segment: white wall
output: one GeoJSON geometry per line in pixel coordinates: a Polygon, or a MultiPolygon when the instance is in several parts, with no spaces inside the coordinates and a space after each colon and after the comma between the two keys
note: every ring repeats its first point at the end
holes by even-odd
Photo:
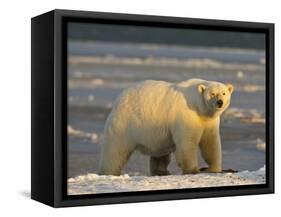
{"type": "MultiPolygon", "coordinates": [[[[281,134],[276,134],[276,151],[277,155],[276,164],[276,195],[246,196],[223,198],[145,203],[75,208],[61,209],[53,209],[29,199],[30,185],[30,21],[31,17],[55,8],[97,11],[116,12],[187,17],[251,21],[276,23],[276,83],[281,82],[280,69],[280,54],[281,50],[280,43],[281,33],[280,26],[281,22],[280,7],[277,0],[255,1],[237,0],[233,1],[219,0],[206,1],[198,0],[193,1],[183,0],[173,0],[169,1],[159,0],[140,0],[136,1],[130,0],[104,0],[100,1],[92,0],[85,1],[61,0],[47,0],[43,1],[29,0],[19,1],[11,0],[1,2],[1,20],[0,73],[1,102],[0,111],[1,142],[0,157],[1,164],[0,177],[0,210],[1,216],[23,215],[38,216],[79,216],[84,215],[101,216],[106,215],[139,216],[143,215],[168,216],[178,215],[189,216],[207,215],[226,216],[265,216],[271,213],[280,213],[280,171],[280,160],[278,156],[280,149],[281,134]]],[[[277,96],[276,107],[276,125],[277,133],[281,126],[280,111],[281,103],[277,96]]],[[[277,85],[275,93],[281,93],[281,85],[277,85]]]]}

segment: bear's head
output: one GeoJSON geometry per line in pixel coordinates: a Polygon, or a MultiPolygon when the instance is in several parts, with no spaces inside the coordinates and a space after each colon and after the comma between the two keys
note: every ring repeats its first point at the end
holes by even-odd
{"type": "Polygon", "coordinates": [[[212,83],[207,85],[203,84],[199,84],[198,86],[198,90],[199,92],[202,96],[203,102],[205,105],[209,114],[211,115],[220,114],[229,106],[231,100],[231,96],[233,92],[234,88],[232,84],[225,84],[217,82],[216,83],[212,83]]]}

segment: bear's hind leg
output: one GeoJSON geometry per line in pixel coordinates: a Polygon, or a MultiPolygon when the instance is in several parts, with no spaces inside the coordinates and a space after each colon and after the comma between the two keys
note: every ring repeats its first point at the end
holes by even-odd
{"type": "Polygon", "coordinates": [[[100,161],[99,168],[99,175],[113,175],[117,176],[121,175],[121,172],[123,167],[127,162],[129,158],[133,151],[133,150],[130,145],[126,145],[126,143],[120,144],[111,144],[105,143],[102,148],[100,161]]]}
{"type": "Polygon", "coordinates": [[[167,168],[170,162],[171,158],[170,154],[167,155],[159,157],[150,157],[150,172],[152,176],[157,176],[170,175],[170,174],[167,168]]]}

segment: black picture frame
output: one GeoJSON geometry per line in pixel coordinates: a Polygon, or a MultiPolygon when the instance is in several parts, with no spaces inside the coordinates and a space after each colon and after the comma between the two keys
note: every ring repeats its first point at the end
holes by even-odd
{"type": "Polygon", "coordinates": [[[32,174],[31,181],[31,198],[54,207],[62,207],[86,205],[139,202],[197,198],[231,196],[274,193],[274,23],[263,23],[216,20],[182,18],[174,17],[150,16],[126,14],[60,10],[54,10],[33,18],[31,22],[31,40],[32,62],[31,66],[32,76],[32,119],[31,170],[32,174]],[[177,28],[186,28],[216,30],[247,32],[261,32],[266,34],[266,142],[267,146],[266,153],[266,184],[237,186],[166,190],[88,195],[67,195],[67,118],[67,63],[66,58],[67,54],[66,25],[68,21],[90,22],[152,26],[159,26],[177,28]]]}

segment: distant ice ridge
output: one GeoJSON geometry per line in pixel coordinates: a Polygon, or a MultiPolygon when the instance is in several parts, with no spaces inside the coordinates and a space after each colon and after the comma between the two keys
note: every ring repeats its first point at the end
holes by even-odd
{"type": "Polygon", "coordinates": [[[126,174],[119,176],[108,176],[93,174],[87,174],[68,179],[68,195],[87,194],[109,193],[118,192],[141,191],[172,189],[195,188],[204,187],[227,186],[244,185],[261,184],[265,184],[265,166],[256,171],[243,171],[236,173],[201,173],[193,175],[181,175],[159,176],[138,176],[126,174]]]}
{"type": "Polygon", "coordinates": [[[173,67],[196,68],[226,69],[227,70],[264,70],[265,65],[260,63],[249,63],[245,64],[241,63],[229,63],[218,61],[214,59],[206,58],[192,58],[182,59],[170,57],[169,58],[165,57],[156,57],[150,56],[142,58],[140,57],[122,57],[111,55],[105,56],[72,56],[68,58],[69,63],[74,64],[81,63],[104,64],[111,64],[134,65],[152,66],[173,67]]]}

